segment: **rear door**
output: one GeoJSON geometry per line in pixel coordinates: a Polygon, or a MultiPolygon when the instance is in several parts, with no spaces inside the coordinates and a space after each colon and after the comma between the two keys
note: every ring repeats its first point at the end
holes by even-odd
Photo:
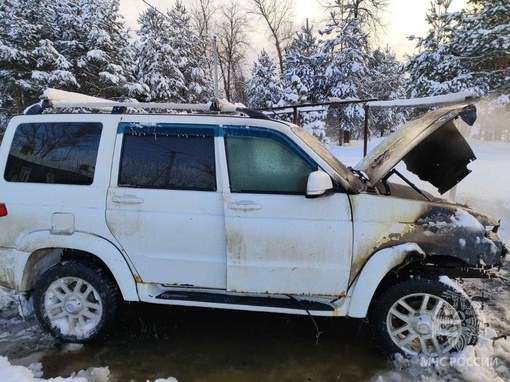
{"type": "Polygon", "coordinates": [[[222,195],[217,191],[215,139],[217,127],[210,125],[159,123],[124,123],[119,125],[111,184],[107,200],[107,220],[109,228],[131,260],[143,282],[217,288],[226,288],[226,270],[225,238],[222,195]]]}
{"type": "Polygon", "coordinates": [[[352,239],[352,229],[351,214],[347,195],[340,192],[313,199],[305,198],[306,184],[309,173],[318,169],[317,163],[283,133],[263,128],[230,126],[224,128],[224,139],[230,189],[225,194],[224,203],[227,238],[227,287],[229,291],[268,293],[322,295],[340,295],[347,290],[348,276],[351,263],[352,239]]]}

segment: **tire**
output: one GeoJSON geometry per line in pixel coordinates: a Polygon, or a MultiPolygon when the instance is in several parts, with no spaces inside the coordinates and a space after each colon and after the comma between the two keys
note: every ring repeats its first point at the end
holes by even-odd
{"type": "Polygon", "coordinates": [[[106,272],[86,264],[66,261],[55,265],[42,274],[36,284],[34,292],[34,309],[41,326],[55,337],[62,341],[84,343],[103,337],[116,319],[120,308],[121,296],[116,284],[106,272]]]}
{"type": "Polygon", "coordinates": [[[477,314],[468,298],[459,290],[438,280],[418,279],[408,279],[390,287],[372,302],[369,319],[376,342],[384,353],[390,355],[396,353],[413,356],[420,355],[439,357],[451,352],[459,351],[468,345],[473,345],[477,343],[479,330],[477,314]]]}

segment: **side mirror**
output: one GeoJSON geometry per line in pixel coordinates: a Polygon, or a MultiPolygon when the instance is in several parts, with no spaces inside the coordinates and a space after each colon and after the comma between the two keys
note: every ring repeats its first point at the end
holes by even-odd
{"type": "Polygon", "coordinates": [[[329,175],[320,169],[319,171],[315,171],[309,174],[307,184],[306,197],[313,197],[320,196],[326,193],[326,191],[333,188],[333,184],[331,179],[329,175]]]}

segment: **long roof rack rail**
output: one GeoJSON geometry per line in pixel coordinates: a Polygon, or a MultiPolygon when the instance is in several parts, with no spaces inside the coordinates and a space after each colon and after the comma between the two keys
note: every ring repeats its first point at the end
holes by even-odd
{"type": "Polygon", "coordinates": [[[191,110],[224,113],[242,113],[251,118],[266,119],[271,119],[259,111],[248,109],[243,106],[237,104],[233,104],[223,99],[213,99],[209,102],[205,104],[165,103],[120,102],[107,100],[78,93],[64,91],[56,89],[48,88],[44,92],[39,103],[34,104],[25,109],[23,114],[27,115],[40,114],[44,110],[48,108],[88,108],[119,114],[125,113],[128,108],[143,109],[191,110]]]}

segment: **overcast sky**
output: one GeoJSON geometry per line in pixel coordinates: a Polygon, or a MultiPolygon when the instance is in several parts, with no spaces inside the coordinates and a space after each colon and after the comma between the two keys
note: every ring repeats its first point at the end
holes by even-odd
{"type": "MultiPolygon", "coordinates": [[[[407,36],[413,35],[418,36],[424,36],[428,29],[428,26],[425,20],[425,16],[430,4],[430,0],[388,0],[389,6],[384,16],[386,25],[386,33],[381,33],[378,37],[381,46],[389,45],[397,54],[399,58],[403,57],[405,53],[412,54],[414,49],[415,43],[408,40],[407,36]]],[[[320,8],[315,0],[294,0],[296,6],[295,10],[296,18],[295,22],[297,27],[303,24],[307,17],[311,20],[320,18],[320,8]]],[[[128,25],[133,29],[137,28],[137,21],[138,15],[148,7],[142,0],[120,0],[120,9],[121,13],[125,18],[128,25]]],[[[261,26],[260,30],[252,36],[254,41],[254,50],[252,54],[255,59],[259,51],[263,48],[267,38],[264,37],[265,29],[261,26]]],[[[146,0],[151,4],[164,12],[175,4],[175,0],[146,0]]],[[[449,11],[456,11],[461,9],[466,4],[466,0],[453,0],[449,11]]],[[[193,0],[182,0],[185,5],[193,3],[193,0]]]]}

